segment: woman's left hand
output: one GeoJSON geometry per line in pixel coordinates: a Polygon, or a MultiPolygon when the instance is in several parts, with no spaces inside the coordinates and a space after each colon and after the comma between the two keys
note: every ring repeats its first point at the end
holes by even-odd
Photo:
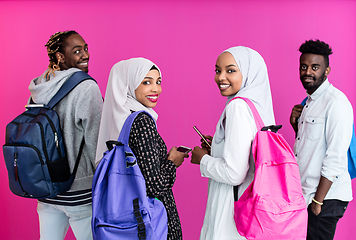
{"type": "Polygon", "coordinates": [[[197,146],[193,148],[191,159],[191,163],[196,164],[200,164],[202,158],[205,154],[209,154],[207,149],[205,148],[201,148],[197,146]]]}
{"type": "Polygon", "coordinates": [[[183,161],[184,163],[184,158],[188,158],[190,156],[186,153],[184,153],[177,151],[177,147],[174,147],[169,151],[167,159],[171,161],[175,164],[177,168],[182,165],[183,161]]]}

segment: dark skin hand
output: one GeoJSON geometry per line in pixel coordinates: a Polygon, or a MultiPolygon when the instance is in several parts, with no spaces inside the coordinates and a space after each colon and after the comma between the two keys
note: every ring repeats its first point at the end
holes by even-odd
{"type": "MultiPolygon", "coordinates": [[[[322,203],[332,184],[333,183],[326,178],[322,176],[321,177],[319,183],[314,199],[319,202],[322,203]]],[[[312,201],[311,205],[311,209],[312,211],[315,215],[319,215],[321,211],[322,205],[320,205],[312,201]]]]}
{"type": "Polygon", "coordinates": [[[190,155],[177,151],[177,147],[172,147],[174,148],[171,148],[168,154],[167,159],[171,161],[175,164],[177,168],[182,165],[183,161],[184,163],[184,158],[188,158],[189,156],[190,155]]]}
{"type": "MultiPolygon", "coordinates": [[[[191,163],[196,164],[200,164],[202,157],[206,154],[210,155],[210,148],[201,138],[202,145],[201,143],[201,148],[197,146],[193,148],[191,159],[191,163]]],[[[212,136],[207,135],[203,135],[208,141],[211,146],[212,136]]]]}
{"type": "Polygon", "coordinates": [[[298,104],[293,107],[292,112],[290,116],[290,123],[293,128],[295,132],[296,137],[297,136],[298,130],[298,120],[300,116],[303,109],[303,105],[298,104]]]}

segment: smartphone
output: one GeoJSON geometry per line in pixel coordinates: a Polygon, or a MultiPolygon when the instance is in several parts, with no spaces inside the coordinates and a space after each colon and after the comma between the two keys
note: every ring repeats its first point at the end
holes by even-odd
{"type": "Polygon", "coordinates": [[[211,149],[211,146],[207,140],[203,135],[197,128],[196,126],[193,126],[193,128],[204,141],[211,149]]]}
{"type": "Polygon", "coordinates": [[[179,146],[177,149],[177,151],[182,152],[186,154],[190,152],[191,150],[192,152],[192,149],[188,147],[183,146],[179,146]]]}

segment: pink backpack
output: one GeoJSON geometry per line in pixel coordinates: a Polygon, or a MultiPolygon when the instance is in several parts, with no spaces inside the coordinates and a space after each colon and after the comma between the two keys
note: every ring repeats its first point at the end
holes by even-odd
{"type": "Polygon", "coordinates": [[[302,191],[298,166],[292,150],[288,144],[282,136],[275,132],[282,126],[271,126],[265,127],[261,118],[254,105],[249,99],[238,97],[246,101],[254,116],[258,131],[252,145],[252,151],[255,162],[255,173],[254,180],[245,191],[238,201],[235,202],[235,212],[234,217],[237,229],[240,234],[248,239],[278,240],[283,239],[294,240],[306,239],[307,225],[307,209],[306,202],[302,194],[302,191]]]}

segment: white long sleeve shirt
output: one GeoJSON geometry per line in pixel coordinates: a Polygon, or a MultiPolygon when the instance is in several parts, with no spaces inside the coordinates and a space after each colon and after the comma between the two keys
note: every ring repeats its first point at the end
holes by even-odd
{"type": "Polygon", "coordinates": [[[348,171],[348,164],[347,152],[352,136],[353,112],[352,107],[346,96],[340,91],[331,85],[327,79],[312,95],[308,95],[308,99],[299,119],[298,128],[298,132],[294,146],[294,151],[299,167],[303,193],[307,203],[310,204],[318,188],[320,177],[322,176],[333,182],[325,198],[326,199],[335,199],[344,201],[348,201],[352,200],[352,195],[351,180],[348,171]]]}
{"type": "MultiPolygon", "coordinates": [[[[227,240],[246,239],[238,234],[233,216],[234,216],[234,206],[233,185],[239,185],[238,194],[239,198],[245,190],[250,184],[254,177],[254,161],[251,152],[251,145],[257,131],[253,116],[246,102],[240,99],[236,99],[228,104],[221,116],[221,119],[225,119],[224,130],[225,135],[223,139],[217,141],[216,133],[212,141],[211,156],[205,154],[201,161],[200,166],[201,176],[209,178],[208,194],[208,198],[205,216],[200,238],[202,240],[227,240]]],[[[218,132],[219,124],[216,128],[218,132]]]]}

